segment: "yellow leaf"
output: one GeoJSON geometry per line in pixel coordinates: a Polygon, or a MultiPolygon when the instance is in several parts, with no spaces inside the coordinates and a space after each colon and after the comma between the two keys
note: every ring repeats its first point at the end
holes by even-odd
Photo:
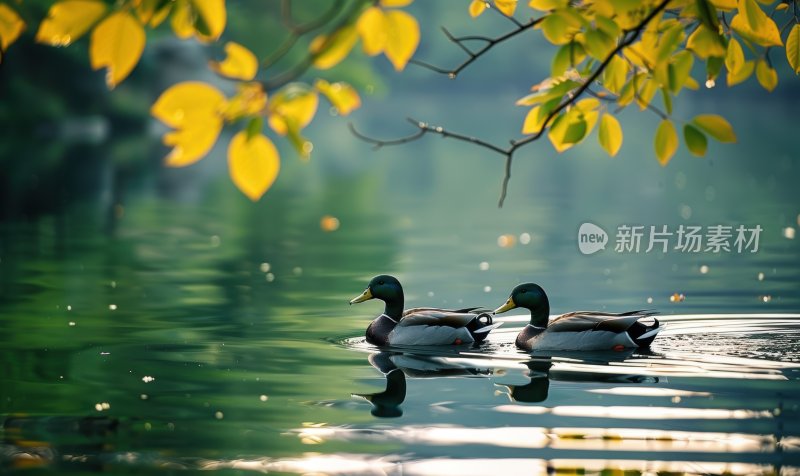
{"type": "MultiPolygon", "coordinates": [[[[5,52],[10,45],[15,42],[21,33],[25,28],[25,23],[17,13],[5,4],[0,4],[0,51],[5,52]]],[[[2,60],[2,55],[0,55],[0,60],[2,60]]]]}
{"type": "Polygon", "coordinates": [[[237,94],[230,99],[226,104],[224,108],[224,117],[231,122],[243,117],[258,115],[262,112],[267,103],[267,96],[263,89],[262,83],[257,82],[240,83],[237,87],[237,94]]]}
{"type": "Polygon", "coordinates": [[[293,91],[289,90],[277,93],[269,103],[270,115],[268,121],[271,128],[277,133],[281,135],[286,135],[290,128],[289,125],[294,125],[299,129],[301,129],[310,123],[316,113],[318,105],[318,95],[313,91],[293,91]]]}
{"type": "Polygon", "coordinates": [[[686,44],[686,48],[694,53],[700,58],[704,59],[710,57],[724,57],[727,53],[719,34],[710,30],[702,24],[689,36],[686,44]]]}
{"type": "Polygon", "coordinates": [[[608,64],[604,72],[602,81],[604,86],[610,91],[618,95],[625,83],[629,70],[629,66],[627,62],[618,55],[614,55],[608,64]]]}
{"type": "Polygon", "coordinates": [[[353,87],[346,83],[342,82],[338,82],[331,84],[324,80],[318,79],[315,84],[315,88],[327,97],[339,115],[345,116],[354,110],[361,106],[361,102],[359,96],[353,87]]]}
{"type": "Polygon", "coordinates": [[[507,16],[513,16],[517,6],[517,0],[494,0],[494,4],[498,10],[507,16]]]}
{"type": "Polygon", "coordinates": [[[144,49],[145,43],[145,33],[141,23],[128,13],[121,11],[111,15],[101,22],[92,32],[90,44],[90,62],[93,69],[107,68],[106,81],[108,87],[112,89],[129,75],[138,62],[144,49]]]}
{"type": "Polygon", "coordinates": [[[225,0],[176,0],[173,10],[171,24],[176,36],[183,39],[195,36],[199,40],[205,42],[215,41],[223,33],[226,23],[226,15],[225,0]]]}
{"type": "Polygon", "coordinates": [[[737,72],[731,72],[727,75],[726,82],[728,86],[732,86],[736,84],[740,83],[748,79],[752,74],[754,70],[755,66],[754,61],[746,61],[740,68],[737,72]]]}
{"type": "Polygon", "coordinates": [[[94,0],[66,0],[53,4],[48,12],[47,18],[43,20],[36,35],[36,41],[54,46],[66,46],[75,41],[89,30],[107,12],[107,6],[102,1],[94,0]]]}
{"type": "Polygon", "coordinates": [[[555,45],[562,45],[567,43],[572,39],[572,35],[578,30],[571,28],[567,20],[559,11],[555,11],[544,18],[539,25],[546,39],[551,43],[555,45]]]}
{"type": "Polygon", "coordinates": [[[214,87],[205,83],[195,82],[184,82],[171,87],[162,94],[151,108],[151,114],[166,124],[178,130],[165,134],[164,144],[175,147],[165,160],[168,166],[179,167],[191,164],[205,156],[214,144],[221,130],[223,122],[220,113],[225,104],[225,97],[214,87]]]}
{"type": "Polygon", "coordinates": [[[163,0],[137,0],[133,3],[136,5],[135,9],[138,17],[142,24],[145,24],[155,28],[166,18],[172,6],[172,2],[163,0]]]}
{"type": "Polygon", "coordinates": [[[739,42],[734,37],[729,40],[725,61],[725,65],[729,72],[734,73],[738,72],[745,64],[744,52],[739,42]]]}
{"type": "Polygon", "coordinates": [[[225,97],[217,88],[202,82],[182,82],[171,87],[164,92],[151,107],[151,114],[169,126],[176,128],[183,127],[198,117],[218,116],[225,104],[225,97]]]}
{"type": "Polygon", "coordinates": [[[278,152],[274,145],[268,138],[261,134],[257,134],[249,138],[246,131],[240,131],[231,140],[228,151],[228,163],[230,176],[236,187],[250,199],[254,201],[259,200],[275,181],[280,169],[280,160],[278,152]]]}
{"type": "Polygon", "coordinates": [[[192,0],[193,9],[196,16],[194,23],[197,36],[201,41],[209,42],[217,40],[225,29],[226,21],[226,13],[225,0],[192,0]]]}
{"type": "Polygon", "coordinates": [[[379,4],[383,7],[404,7],[410,5],[414,0],[380,0],[379,4]]]}
{"type": "Polygon", "coordinates": [[[738,0],[738,13],[732,19],[730,24],[731,28],[743,37],[762,46],[783,46],[779,31],[775,22],[764,13],[758,5],[755,0],[738,0]]]}
{"type": "Polygon", "coordinates": [[[795,24],[791,30],[787,38],[786,47],[786,51],[788,62],[792,69],[796,74],[800,74],[800,24],[795,24]]]}
{"type": "Polygon", "coordinates": [[[195,163],[204,157],[214,145],[223,125],[221,118],[214,116],[200,116],[186,122],[185,126],[164,135],[164,145],[175,147],[166,158],[166,165],[172,167],[182,167],[195,163]]]}
{"type": "Polygon", "coordinates": [[[344,59],[349,54],[358,38],[355,26],[345,26],[334,32],[332,36],[322,35],[316,37],[310,44],[310,50],[314,57],[313,63],[316,68],[321,69],[328,69],[334,67],[344,59]]]}
{"type": "Polygon", "coordinates": [[[221,62],[210,61],[209,65],[212,70],[219,74],[230,78],[248,81],[254,78],[258,69],[258,60],[254,54],[247,48],[235,42],[228,42],[225,46],[226,58],[221,62]]]}
{"type": "Polygon", "coordinates": [[[654,144],[656,155],[660,164],[666,166],[676,151],[678,146],[678,136],[674,126],[670,120],[666,119],[661,121],[657,129],[654,144]]]}
{"type": "Polygon", "coordinates": [[[529,0],[529,6],[534,9],[545,12],[565,7],[567,4],[567,0],[529,0]]]}
{"type": "Polygon", "coordinates": [[[618,153],[623,141],[623,135],[621,127],[617,119],[613,115],[605,113],[601,118],[598,134],[599,143],[608,154],[613,157],[618,153]]]}
{"type": "Polygon", "coordinates": [[[710,0],[710,2],[716,9],[724,11],[728,11],[732,10],[736,8],[737,4],[736,0],[710,0]]]}
{"type": "Polygon", "coordinates": [[[386,43],[384,47],[384,53],[397,71],[402,71],[409,60],[416,50],[420,39],[420,33],[419,26],[416,19],[411,15],[405,12],[397,10],[393,10],[385,13],[386,39],[386,43]]]}
{"type": "Polygon", "coordinates": [[[476,18],[480,15],[486,10],[487,6],[486,2],[483,0],[472,0],[469,6],[469,13],[472,18],[476,18]]]}
{"type": "Polygon", "coordinates": [[[194,33],[192,8],[188,0],[176,0],[171,18],[171,26],[176,36],[182,39],[189,39],[194,33]]]}
{"type": "Polygon", "coordinates": [[[548,137],[556,151],[560,153],[570,148],[584,138],[588,131],[587,122],[582,116],[581,112],[576,107],[557,117],[553,122],[548,133],[548,137]]]}
{"type": "Polygon", "coordinates": [[[541,130],[547,115],[541,106],[534,106],[527,114],[524,121],[522,131],[523,134],[538,134],[541,130]]]}
{"type": "Polygon", "coordinates": [[[357,32],[361,37],[364,52],[371,56],[377,55],[383,51],[387,40],[386,29],[386,18],[383,10],[377,7],[370,7],[363,12],[357,21],[356,26],[357,32]]]}
{"type": "Polygon", "coordinates": [[[704,115],[697,115],[692,121],[693,124],[707,133],[717,140],[724,143],[735,143],[737,139],[732,127],[725,119],[718,115],[708,114],[704,115]]]}

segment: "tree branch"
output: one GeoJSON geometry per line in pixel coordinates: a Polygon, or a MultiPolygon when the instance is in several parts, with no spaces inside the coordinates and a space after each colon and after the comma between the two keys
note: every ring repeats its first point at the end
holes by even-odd
{"type": "MultiPolygon", "coordinates": [[[[466,68],[481,56],[485,54],[495,46],[511,38],[528,29],[532,28],[540,22],[544,17],[536,18],[524,23],[520,23],[515,20],[516,28],[498,37],[494,38],[478,36],[455,37],[445,28],[442,29],[446,37],[464,51],[469,56],[466,60],[454,68],[450,69],[442,68],[420,60],[412,59],[408,62],[441,74],[445,74],[454,79],[466,68]],[[481,41],[486,44],[482,47],[474,52],[463,43],[467,41],[481,41]]],[[[500,13],[508,18],[512,18],[500,13]]]]}
{"type": "MultiPolygon", "coordinates": [[[[511,174],[511,169],[515,152],[520,148],[541,138],[549,125],[562,111],[577,101],[583,93],[593,94],[590,88],[603,72],[614,57],[636,40],[644,29],[668,4],[672,0],[662,0],[639,24],[623,33],[623,38],[584,82],[574,90],[548,114],[538,132],[519,140],[510,140],[510,147],[504,148],[475,137],[453,132],[438,126],[434,127],[424,122],[407,119],[419,129],[417,133],[399,139],[381,140],[373,138],[358,132],[352,124],[349,125],[351,131],[358,138],[372,144],[376,149],[385,146],[403,144],[417,140],[428,134],[435,134],[480,146],[505,157],[505,169],[498,206],[502,207],[507,195],[507,189],[511,174]]],[[[534,19],[501,37],[493,39],[485,39],[481,37],[469,38],[488,41],[483,48],[472,54],[460,43],[467,40],[453,37],[445,30],[446,35],[472,56],[455,69],[449,71],[419,62],[414,62],[437,72],[447,72],[451,78],[455,78],[459,72],[497,44],[537,24],[541,19],[534,19]]],[[[663,114],[659,109],[654,111],[663,114]]]]}
{"type": "MultiPolygon", "coordinates": [[[[290,37],[268,58],[263,62],[265,66],[275,63],[288,53],[301,36],[320,28],[332,22],[339,15],[340,20],[332,26],[330,31],[334,32],[350,23],[355,14],[359,12],[365,0],[355,0],[351,2],[349,8],[340,16],[339,12],[344,2],[343,0],[336,0],[335,4],[321,16],[316,19],[304,24],[294,24],[290,18],[292,14],[284,12],[282,21],[292,33],[290,37]]],[[[263,86],[266,91],[274,90],[296,79],[306,72],[313,64],[315,60],[330,44],[334,35],[329,35],[320,47],[317,52],[308,54],[295,65],[266,81],[262,81],[263,86]]],[[[291,0],[283,0],[282,8],[287,7],[291,4],[291,0]]]]}

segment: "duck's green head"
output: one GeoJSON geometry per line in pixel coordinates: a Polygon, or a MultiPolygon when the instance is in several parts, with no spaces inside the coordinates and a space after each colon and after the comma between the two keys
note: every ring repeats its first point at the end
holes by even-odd
{"type": "Polygon", "coordinates": [[[513,289],[509,298],[503,305],[497,308],[494,312],[496,314],[502,313],[518,307],[530,309],[532,316],[549,315],[549,301],[545,292],[540,286],[534,283],[525,283],[517,286],[513,289]]]}
{"type": "Polygon", "coordinates": [[[351,300],[350,304],[358,303],[373,299],[378,299],[384,301],[387,305],[398,303],[402,309],[404,295],[401,284],[395,277],[388,275],[378,275],[371,279],[367,287],[362,294],[351,300]]]}

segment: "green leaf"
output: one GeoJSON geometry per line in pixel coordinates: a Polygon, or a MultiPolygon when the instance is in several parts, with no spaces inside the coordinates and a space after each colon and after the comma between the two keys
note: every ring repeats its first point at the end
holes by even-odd
{"type": "Polygon", "coordinates": [[[719,57],[709,57],[706,62],[707,78],[709,80],[715,80],[718,76],[724,64],[723,58],[719,57]]]}
{"type": "Polygon", "coordinates": [[[725,57],[726,51],[724,40],[717,32],[710,30],[701,24],[689,37],[685,48],[695,53],[700,58],[705,59],[711,57],[725,57]]]}
{"type": "Polygon", "coordinates": [[[720,142],[727,143],[735,143],[737,139],[732,127],[725,119],[718,115],[708,114],[704,115],[698,115],[690,122],[720,142]]]}
{"type": "Polygon", "coordinates": [[[684,127],[684,136],[687,147],[692,154],[696,156],[701,157],[705,155],[707,150],[707,138],[700,130],[690,124],[686,124],[684,127]]]}
{"type": "Polygon", "coordinates": [[[672,115],[672,98],[667,87],[660,88],[664,105],[667,115],[672,115]]]}
{"type": "Polygon", "coordinates": [[[669,88],[672,93],[677,94],[683,87],[690,75],[694,60],[693,55],[689,52],[684,50],[673,56],[673,60],[668,69],[668,78],[669,88]]]}
{"type": "Polygon", "coordinates": [[[666,60],[675,50],[683,40],[685,36],[684,31],[684,27],[681,23],[676,23],[661,35],[656,52],[656,63],[660,63],[666,60]]]}
{"type": "Polygon", "coordinates": [[[557,152],[563,152],[582,140],[587,135],[587,122],[583,118],[580,111],[575,108],[566,113],[563,113],[556,118],[549,130],[548,137],[557,152]]]}
{"type": "Polygon", "coordinates": [[[613,38],[602,31],[597,29],[590,29],[585,32],[585,47],[590,56],[601,61],[605,59],[614,47],[616,46],[614,38],[613,38]]]}
{"type": "Polygon", "coordinates": [[[786,51],[788,62],[796,74],[800,74],[800,24],[795,24],[787,37],[786,46],[786,51]]]}
{"type": "Polygon", "coordinates": [[[600,144],[607,153],[613,158],[618,153],[623,141],[623,135],[621,127],[618,121],[613,115],[606,113],[601,118],[598,133],[598,139],[600,144]]]}
{"type": "Polygon", "coordinates": [[[582,44],[572,41],[560,47],[554,56],[551,68],[551,76],[554,77],[562,76],[567,70],[578,65],[585,59],[586,54],[582,44]]]}
{"type": "Polygon", "coordinates": [[[563,45],[570,41],[570,29],[567,20],[557,11],[546,16],[540,24],[543,33],[546,39],[551,43],[555,45],[563,45]]]}
{"type": "Polygon", "coordinates": [[[678,146],[678,137],[674,126],[670,120],[666,119],[659,124],[657,129],[654,141],[654,148],[660,165],[666,166],[676,151],[678,146]]]}
{"type": "Polygon", "coordinates": [[[696,6],[700,20],[706,27],[713,31],[717,31],[719,27],[719,24],[715,7],[707,0],[696,0],[696,6]]]}
{"type": "Polygon", "coordinates": [[[251,119],[248,123],[246,130],[246,137],[247,141],[248,141],[257,135],[261,133],[262,128],[263,124],[263,119],[259,116],[251,119]]]}

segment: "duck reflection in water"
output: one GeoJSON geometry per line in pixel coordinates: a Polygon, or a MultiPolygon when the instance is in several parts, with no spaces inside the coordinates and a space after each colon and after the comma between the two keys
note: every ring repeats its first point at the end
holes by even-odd
{"type": "Polygon", "coordinates": [[[386,418],[396,418],[403,415],[401,405],[405,399],[406,393],[406,376],[413,378],[429,378],[462,376],[467,377],[471,376],[490,375],[493,371],[484,369],[449,366],[439,361],[433,356],[381,351],[369,355],[368,362],[386,377],[386,387],[384,391],[373,393],[353,393],[352,396],[362,398],[372,404],[371,414],[377,417],[386,418]]]}
{"type": "Polygon", "coordinates": [[[550,381],[613,383],[626,384],[657,383],[659,378],[633,374],[622,374],[571,369],[567,366],[553,368],[560,360],[563,364],[564,359],[597,366],[606,366],[613,363],[620,363],[636,355],[651,355],[653,352],[631,349],[619,352],[543,352],[523,364],[528,368],[528,377],[530,381],[524,385],[515,385],[495,384],[504,389],[500,391],[508,396],[511,401],[527,403],[537,403],[544,402],[548,397],[550,381]]]}

